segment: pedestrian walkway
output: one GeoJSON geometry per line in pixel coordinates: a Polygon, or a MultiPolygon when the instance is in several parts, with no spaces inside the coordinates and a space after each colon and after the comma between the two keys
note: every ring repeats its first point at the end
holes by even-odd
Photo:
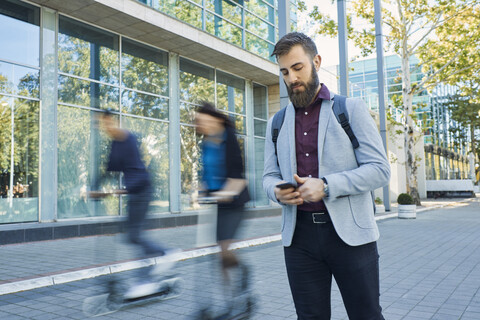
{"type": "MultiPolygon", "coordinates": [[[[122,234],[118,235],[96,236],[16,244],[0,246],[0,256],[2,260],[0,267],[0,294],[4,294],[93,277],[109,273],[128,270],[155,263],[153,259],[140,261],[136,259],[134,248],[125,242],[122,234]]],[[[191,258],[208,253],[213,251],[196,249],[196,226],[185,226],[181,227],[161,229],[147,231],[148,237],[172,247],[177,247],[186,251],[180,256],[184,259],[191,258]]],[[[240,239],[248,239],[236,245],[240,247],[266,243],[280,239],[279,235],[281,220],[280,216],[267,217],[245,220],[240,233],[240,239]]],[[[436,208],[455,205],[472,199],[457,200],[451,199],[432,200],[428,199],[422,202],[422,207],[417,208],[419,212],[436,208]]],[[[377,219],[396,217],[396,205],[392,205],[390,212],[378,215],[377,219]]]]}
{"type": "MultiPolygon", "coordinates": [[[[402,319],[411,320],[424,319],[447,320],[453,319],[480,320],[480,200],[477,198],[436,209],[420,211],[416,219],[385,219],[378,221],[381,236],[379,241],[381,298],[385,319],[391,320],[402,319]]],[[[98,293],[99,278],[78,281],[0,296],[0,319],[85,319],[80,307],[84,298],[98,293]]],[[[257,298],[257,306],[254,319],[296,319],[295,312],[288,284],[283,257],[283,248],[279,241],[238,250],[242,257],[251,266],[253,277],[253,289],[257,298]]],[[[197,276],[207,277],[210,273],[207,256],[178,262],[176,269],[185,280],[185,291],[179,298],[119,311],[98,319],[188,319],[196,307],[196,300],[210,288],[206,287],[200,292],[195,289],[194,282],[197,276]]],[[[332,299],[332,319],[348,319],[338,290],[334,284],[332,299]]],[[[133,271],[119,273],[124,278],[132,277],[133,271]]]]}

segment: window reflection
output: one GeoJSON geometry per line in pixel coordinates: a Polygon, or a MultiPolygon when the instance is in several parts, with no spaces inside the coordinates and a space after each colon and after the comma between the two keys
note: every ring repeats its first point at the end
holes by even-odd
{"type": "Polygon", "coordinates": [[[229,112],[233,112],[241,114],[245,114],[245,81],[242,79],[220,71],[217,71],[217,106],[218,108],[229,112]]]}
{"type": "Polygon", "coordinates": [[[196,196],[199,186],[199,172],[201,172],[200,150],[199,146],[201,141],[201,137],[197,135],[193,126],[181,125],[181,135],[180,139],[181,145],[181,162],[180,166],[181,174],[181,197],[180,202],[181,210],[187,210],[196,209],[191,199],[196,196]]]}
{"type": "Polygon", "coordinates": [[[119,88],[107,85],[99,84],[99,83],[61,75],[58,76],[58,98],[59,102],[80,106],[89,107],[99,109],[107,109],[118,110],[119,88]]]}
{"type": "Polygon", "coordinates": [[[10,94],[26,97],[39,98],[39,70],[37,69],[21,66],[0,61],[0,92],[10,94]]]}
{"type": "Polygon", "coordinates": [[[19,1],[5,0],[0,3],[0,49],[0,58],[5,60],[33,66],[39,66],[39,31],[40,19],[39,8],[24,3],[19,1]]]}
{"type": "Polygon", "coordinates": [[[123,90],[122,95],[122,112],[136,115],[160,119],[168,119],[168,99],[150,95],[144,94],[129,90],[123,90]]]}
{"type": "MultiPolygon", "coordinates": [[[[119,209],[118,198],[108,197],[103,201],[87,201],[87,190],[100,187],[92,185],[100,175],[107,175],[105,170],[108,156],[108,147],[109,143],[106,136],[99,130],[96,121],[96,112],[73,107],[59,106],[57,115],[58,131],[58,178],[57,197],[58,215],[59,219],[82,217],[108,215],[118,215],[119,209]]],[[[112,175],[100,186],[106,189],[115,189],[119,188],[118,180],[112,175]]]]}
{"type": "Polygon", "coordinates": [[[5,223],[29,221],[36,221],[38,217],[38,182],[39,128],[39,102],[34,100],[8,98],[0,95],[0,219],[0,223],[5,223]]]}
{"type": "Polygon", "coordinates": [[[197,103],[203,100],[210,101],[214,101],[215,86],[214,79],[214,69],[208,67],[185,59],[180,58],[180,99],[188,102],[197,103]]]}
{"type": "Polygon", "coordinates": [[[123,38],[122,45],[122,82],[124,86],[129,88],[161,95],[168,96],[168,54],[152,48],[134,42],[123,38]]]}
{"type": "Polygon", "coordinates": [[[119,69],[118,36],[106,32],[65,17],[61,16],[59,22],[58,49],[58,61],[59,71],[69,74],[84,78],[89,78],[111,84],[119,84],[119,69]]]}
{"type": "Polygon", "coordinates": [[[153,198],[150,209],[151,213],[165,212],[169,211],[169,163],[168,134],[169,130],[168,123],[159,121],[143,119],[126,116],[122,117],[121,126],[131,131],[135,134],[140,145],[140,150],[142,158],[149,173],[154,191],[153,192],[153,198]]]}

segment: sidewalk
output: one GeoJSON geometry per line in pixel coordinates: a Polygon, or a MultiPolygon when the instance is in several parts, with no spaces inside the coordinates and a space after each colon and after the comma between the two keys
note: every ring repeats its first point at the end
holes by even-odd
{"type": "MultiPolygon", "coordinates": [[[[425,208],[420,209],[416,219],[383,219],[378,222],[381,235],[379,240],[381,300],[385,319],[392,320],[400,319],[411,320],[427,319],[440,320],[460,319],[465,320],[479,320],[480,314],[480,198],[457,201],[444,201],[435,204],[425,203],[425,208]]],[[[99,278],[95,278],[61,284],[10,294],[0,295],[0,319],[83,319],[82,302],[84,298],[98,293],[99,278]]],[[[266,244],[248,247],[237,251],[251,267],[253,290],[257,298],[257,307],[253,319],[264,320],[296,319],[295,312],[289,288],[283,258],[283,248],[278,240],[266,244]]],[[[177,265],[177,270],[184,279],[185,287],[183,294],[178,298],[119,311],[98,319],[188,319],[196,307],[196,301],[207,292],[211,292],[211,285],[215,285],[215,281],[209,278],[212,272],[206,256],[180,261],[177,265]],[[200,274],[206,285],[200,290],[193,285],[200,274]]],[[[337,287],[334,284],[332,296],[332,319],[348,319],[337,287]]],[[[279,221],[257,219],[249,221],[251,227],[260,229],[279,221]]],[[[131,278],[135,270],[117,274],[125,279],[131,278]]]]}
{"type": "MultiPolygon", "coordinates": [[[[0,255],[2,261],[0,267],[0,295],[89,278],[121,271],[129,270],[156,263],[154,259],[140,261],[136,259],[134,248],[125,242],[122,234],[111,236],[94,236],[8,245],[0,246],[0,255]]],[[[181,259],[188,259],[211,253],[213,249],[195,249],[197,226],[186,226],[181,227],[152,230],[147,231],[148,237],[171,247],[177,247],[184,250],[181,259]]],[[[280,240],[279,234],[281,222],[280,216],[244,220],[239,239],[245,239],[237,244],[238,248],[262,244],[280,240]]],[[[473,199],[427,199],[422,202],[422,206],[417,208],[417,212],[468,202],[473,199]]],[[[396,217],[396,205],[392,205],[391,211],[377,216],[377,220],[396,217]]]]}

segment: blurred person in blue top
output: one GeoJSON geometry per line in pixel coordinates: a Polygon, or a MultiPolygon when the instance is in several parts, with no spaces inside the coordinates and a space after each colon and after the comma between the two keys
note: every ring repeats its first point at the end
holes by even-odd
{"type": "MultiPolygon", "coordinates": [[[[136,245],[141,251],[141,257],[150,257],[159,256],[162,258],[157,259],[157,265],[151,271],[149,275],[140,270],[138,283],[129,289],[126,294],[126,298],[131,299],[146,295],[151,294],[149,291],[156,289],[156,285],[152,282],[152,276],[163,273],[167,270],[172,268],[175,262],[175,254],[179,251],[176,249],[168,249],[148,239],[145,235],[144,229],[147,215],[152,197],[152,187],[150,177],[141,156],[136,136],[132,133],[118,126],[118,122],[114,117],[112,112],[107,110],[100,117],[100,127],[112,141],[108,160],[107,171],[122,172],[125,190],[117,190],[112,193],[120,194],[127,193],[127,217],[126,226],[128,241],[132,244],[136,245]]],[[[90,197],[99,196],[101,193],[91,192],[90,197]]]]}
{"type": "MultiPolygon", "coordinates": [[[[239,144],[237,140],[234,126],[227,116],[219,111],[211,104],[204,101],[196,111],[195,122],[197,133],[203,135],[203,141],[201,147],[203,168],[201,194],[218,198],[217,238],[221,251],[222,270],[226,278],[228,269],[240,266],[238,257],[228,249],[235,236],[243,216],[245,204],[250,200],[246,180],[244,176],[244,164],[239,144]]],[[[245,265],[241,265],[244,271],[246,271],[245,265]]]]}

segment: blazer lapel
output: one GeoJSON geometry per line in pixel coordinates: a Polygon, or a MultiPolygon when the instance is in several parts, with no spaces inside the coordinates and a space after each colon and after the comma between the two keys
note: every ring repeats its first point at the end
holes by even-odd
{"type": "Polygon", "coordinates": [[[285,121],[284,121],[287,126],[288,141],[290,148],[290,161],[292,170],[292,177],[296,172],[297,174],[296,152],[295,127],[295,110],[292,104],[290,102],[287,107],[285,119],[285,121]]]}
{"type": "Polygon", "coordinates": [[[329,121],[332,113],[333,113],[332,109],[333,99],[333,93],[331,93],[330,100],[323,100],[319,116],[318,137],[318,160],[320,165],[323,153],[324,142],[329,121]]]}

